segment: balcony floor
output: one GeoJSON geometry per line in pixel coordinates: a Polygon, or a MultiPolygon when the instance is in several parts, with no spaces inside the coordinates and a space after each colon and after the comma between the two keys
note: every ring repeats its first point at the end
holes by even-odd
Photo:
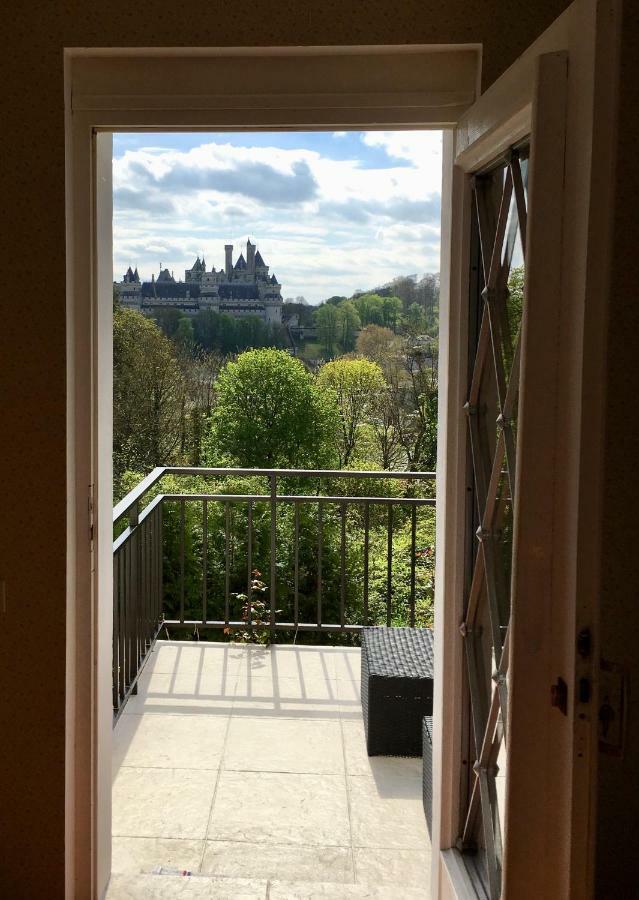
{"type": "Polygon", "coordinates": [[[261,900],[362,898],[415,900],[429,896],[430,846],[421,800],[421,759],[367,757],[359,697],[360,661],[358,648],[276,646],[272,648],[216,643],[158,642],[142,675],[138,695],[130,699],[114,731],[113,778],[113,865],[108,900],[167,897],[239,898],[261,900]]]}

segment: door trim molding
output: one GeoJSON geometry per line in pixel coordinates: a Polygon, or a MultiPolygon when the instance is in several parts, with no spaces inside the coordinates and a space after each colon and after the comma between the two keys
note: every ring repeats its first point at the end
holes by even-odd
{"type": "Polygon", "coordinates": [[[481,65],[480,48],[475,44],[431,47],[343,48],[243,48],[231,50],[169,48],[149,50],[77,48],[65,51],[66,196],[67,220],[67,510],[67,607],[66,896],[102,897],[110,874],[110,751],[111,693],[106,689],[110,672],[112,572],[111,421],[107,409],[112,390],[111,321],[112,299],[111,169],[108,132],[122,130],[223,130],[365,128],[451,128],[476,95],[481,65]],[[88,494],[90,484],[94,490],[96,553],[92,553],[89,539],[88,494]],[[268,100],[256,105],[255,84],[263,84],[268,100]],[[225,71],[226,87],[209,79],[225,71]],[[227,99],[210,93],[211,82],[227,99]],[[237,92],[243,96],[243,109],[238,109],[237,92]],[[290,95],[290,83],[295,83],[297,94],[290,95]],[[333,86],[326,82],[332,70],[333,86]]]}

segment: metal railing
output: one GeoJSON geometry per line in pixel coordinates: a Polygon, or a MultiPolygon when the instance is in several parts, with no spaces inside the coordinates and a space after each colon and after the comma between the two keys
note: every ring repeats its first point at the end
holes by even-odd
{"type": "Polygon", "coordinates": [[[226,632],[277,631],[352,633],[371,623],[417,625],[418,566],[425,550],[417,545],[421,512],[433,506],[434,473],[319,470],[161,467],[155,469],[114,508],[114,576],[113,701],[116,718],[129,696],[137,691],[137,682],[148,654],[163,627],[189,630],[221,629],[226,632]],[[191,492],[161,491],[161,479],[190,479],[191,492]],[[248,479],[257,492],[223,492],[230,479],[248,479]],[[386,483],[387,495],[377,496],[365,487],[373,481],[386,483]],[[401,592],[393,567],[401,562],[401,592]],[[215,493],[200,488],[212,479],[215,483],[215,493]],[[402,552],[394,549],[400,533],[402,552]],[[341,484],[352,492],[342,495],[341,484]],[[323,483],[331,489],[322,494],[323,483]]]}

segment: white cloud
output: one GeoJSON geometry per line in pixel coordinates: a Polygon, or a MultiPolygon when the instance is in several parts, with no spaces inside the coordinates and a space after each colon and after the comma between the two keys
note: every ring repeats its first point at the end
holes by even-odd
{"type": "Polygon", "coordinates": [[[362,152],[352,159],[332,159],[313,147],[313,135],[301,135],[299,148],[279,147],[273,134],[273,146],[238,147],[220,135],[219,142],[204,135],[202,145],[186,150],[161,147],[153,135],[153,146],[128,151],[114,161],[114,266],[116,279],[130,265],[138,265],[145,279],[158,270],[160,261],[180,278],[198,254],[204,253],[208,265],[222,266],[225,242],[234,242],[236,256],[249,235],[282,283],[284,296],[303,294],[313,303],[333,294],[351,294],[354,290],[379,285],[398,275],[439,270],[439,211],[441,184],[441,135],[431,132],[370,132],[362,134],[362,152]],[[366,148],[383,149],[389,164],[379,163],[379,153],[366,148]]]}
{"type": "Polygon", "coordinates": [[[381,147],[391,157],[410,161],[413,165],[430,169],[429,163],[435,163],[439,160],[439,172],[441,184],[441,163],[442,133],[438,131],[376,131],[362,133],[362,142],[371,147],[381,147]]]}

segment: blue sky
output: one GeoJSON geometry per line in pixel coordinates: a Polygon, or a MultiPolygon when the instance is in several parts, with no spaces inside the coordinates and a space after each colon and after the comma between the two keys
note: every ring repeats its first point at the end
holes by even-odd
{"type": "Polygon", "coordinates": [[[272,132],[161,134],[114,134],[114,274],[117,281],[129,265],[137,266],[144,280],[157,273],[161,264],[182,279],[197,255],[205,255],[207,268],[223,266],[224,243],[234,243],[236,257],[250,236],[281,283],[284,298],[302,295],[314,304],[334,294],[351,295],[354,291],[382,284],[397,276],[439,271],[441,176],[441,132],[351,132],[272,132]]]}

